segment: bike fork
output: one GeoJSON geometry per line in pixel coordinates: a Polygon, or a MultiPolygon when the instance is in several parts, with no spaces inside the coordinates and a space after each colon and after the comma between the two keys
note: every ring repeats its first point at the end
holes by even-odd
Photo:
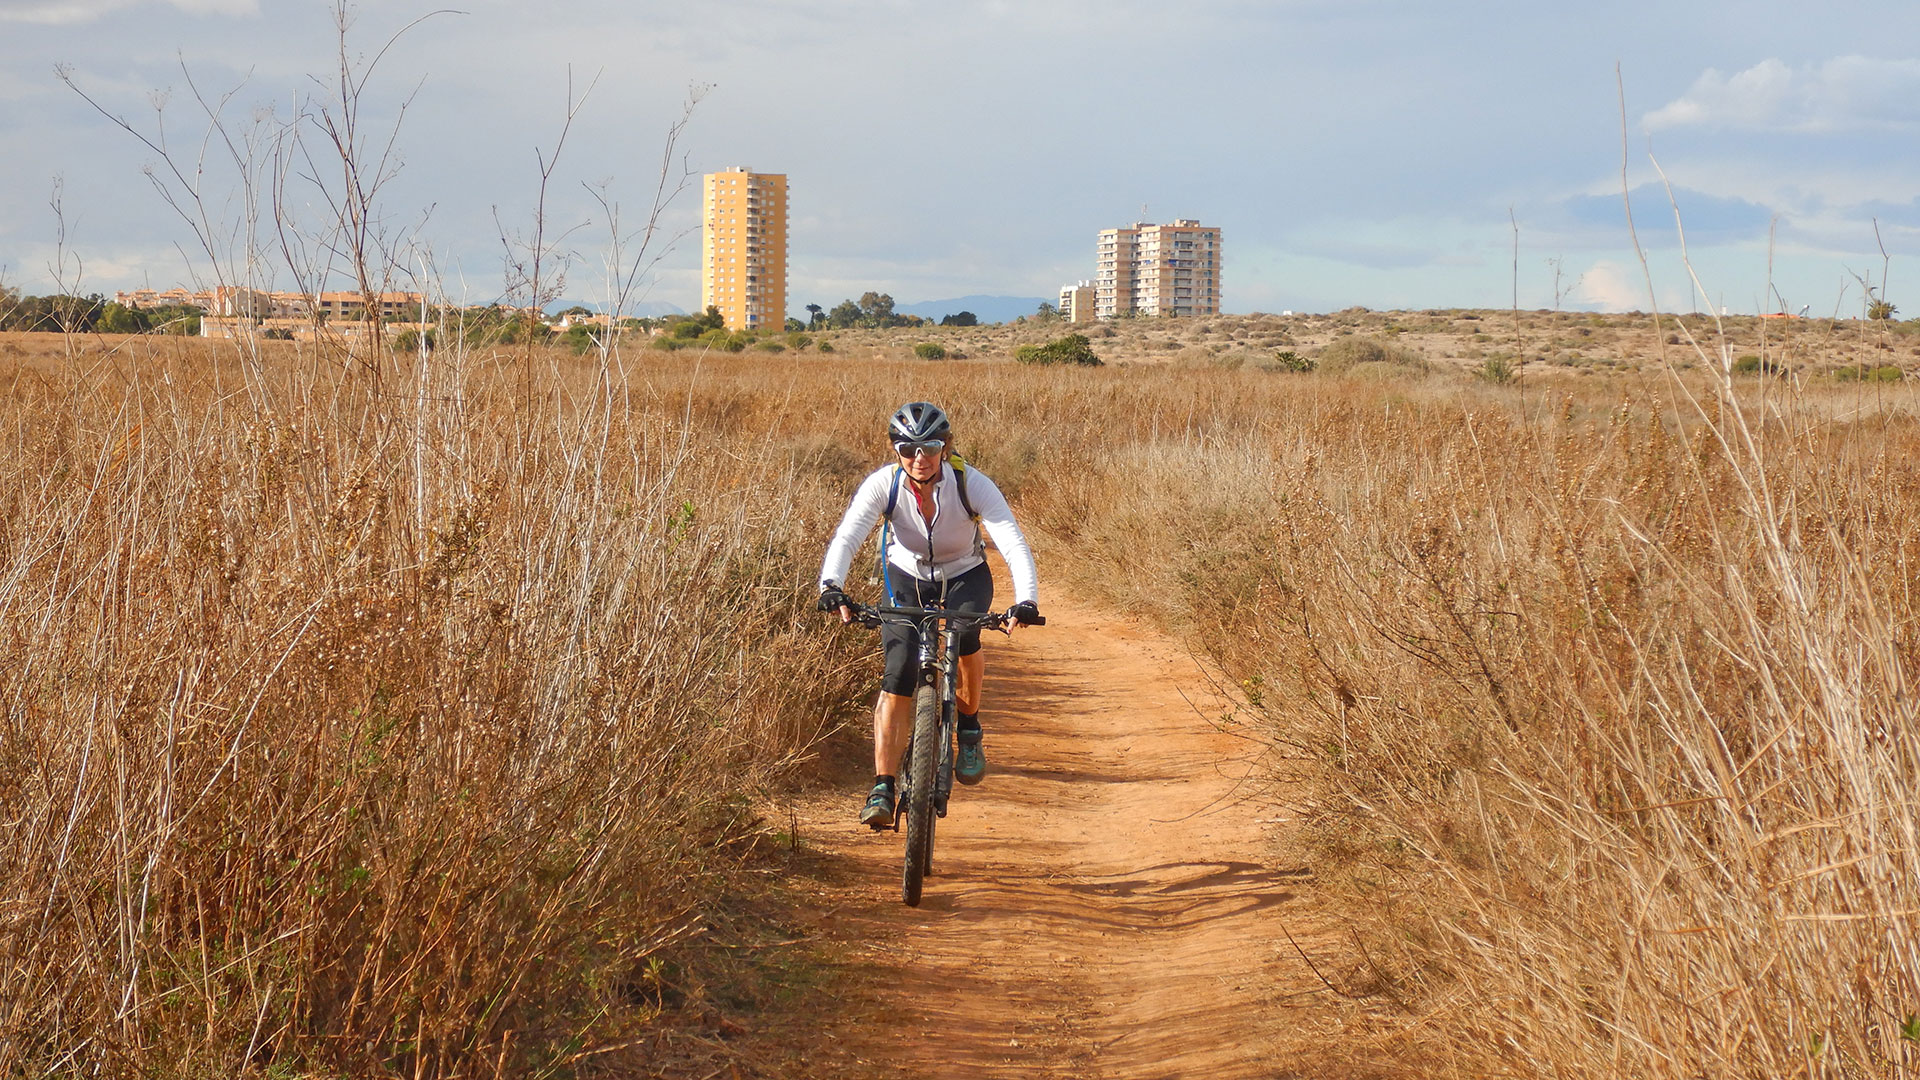
{"type": "Polygon", "coordinates": [[[945,660],[940,698],[941,712],[939,729],[941,741],[935,798],[943,818],[951,794],[955,772],[955,728],[957,721],[957,649],[950,641],[945,660]]]}

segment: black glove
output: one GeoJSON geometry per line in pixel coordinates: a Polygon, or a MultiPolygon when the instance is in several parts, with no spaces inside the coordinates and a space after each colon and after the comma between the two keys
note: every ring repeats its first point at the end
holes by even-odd
{"type": "Polygon", "coordinates": [[[844,606],[849,606],[852,600],[836,585],[829,584],[822,589],[817,604],[817,610],[824,612],[834,612],[844,606]]]}
{"type": "Polygon", "coordinates": [[[1007,612],[1007,616],[1020,625],[1044,625],[1045,620],[1040,614],[1037,605],[1034,601],[1020,601],[1012,606],[1007,612]]]}

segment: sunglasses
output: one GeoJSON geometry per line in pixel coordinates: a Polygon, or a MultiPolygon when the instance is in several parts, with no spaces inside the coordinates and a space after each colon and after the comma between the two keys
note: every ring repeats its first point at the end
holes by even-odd
{"type": "Polygon", "coordinates": [[[945,442],[938,439],[918,441],[898,441],[894,443],[897,452],[903,457],[913,457],[922,455],[931,456],[938,456],[945,448],[945,442]]]}

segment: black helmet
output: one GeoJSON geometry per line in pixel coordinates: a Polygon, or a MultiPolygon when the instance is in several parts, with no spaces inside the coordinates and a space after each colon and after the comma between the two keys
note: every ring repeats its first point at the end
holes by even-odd
{"type": "Polygon", "coordinates": [[[918,401],[905,404],[891,417],[888,435],[890,441],[896,443],[914,443],[948,439],[951,428],[949,418],[943,410],[928,402],[918,401]]]}

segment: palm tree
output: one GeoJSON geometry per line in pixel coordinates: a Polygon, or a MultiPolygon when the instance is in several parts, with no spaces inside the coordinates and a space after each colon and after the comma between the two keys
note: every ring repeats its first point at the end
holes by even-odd
{"type": "Polygon", "coordinates": [[[809,304],[804,307],[810,312],[809,328],[817,328],[821,321],[823,309],[821,305],[815,304],[809,304]]]}

